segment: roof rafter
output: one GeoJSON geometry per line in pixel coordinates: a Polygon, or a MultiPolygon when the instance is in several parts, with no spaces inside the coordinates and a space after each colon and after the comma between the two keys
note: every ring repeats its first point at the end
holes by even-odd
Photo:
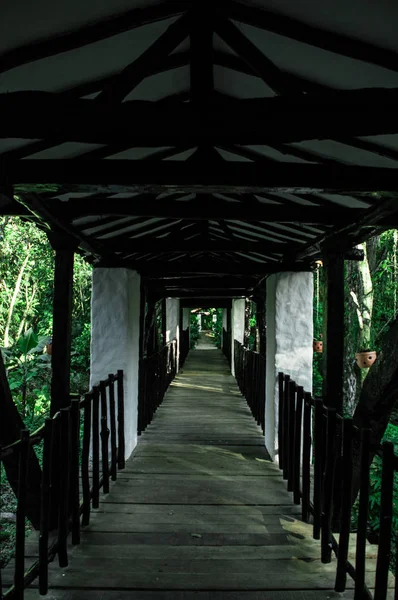
{"type": "Polygon", "coordinates": [[[5,52],[0,57],[0,72],[5,72],[13,68],[44,58],[82,47],[144,25],[176,16],[187,10],[190,6],[190,0],[176,0],[171,3],[167,0],[163,0],[151,5],[132,9],[123,13],[112,16],[98,22],[85,25],[71,32],[66,32],[46,39],[38,40],[5,52]]]}
{"type": "Polygon", "coordinates": [[[287,98],[281,97],[239,101],[214,105],[199,113],[190,103],[182,103],[177,106],[141,101],[127,101],[120,105],[117,111],[102,103],[83,99],[67,100],[55,94],[40,92],[17,92],[0,95],[0,109],[3,117],[0,138],[17,137],[35,139],[46,139],[54,144],[67,141],[108,144],[129,144],[136,146],[154,147],[184,145],[196,146],[203,143],[214,146],[230,143],[245,145],[300,142],[315,139],[328,139],[341,135],[363,136],[398,133],[398,121],[394,108],[398,99],[398,89],[368,90],[343,91],[332,95],[306,95],[287,98]],[[338,113],[339,120],[331,119],[338,113]]]}
{"type": "Polygon", "coordinates": [[[111,103],[116,103],[120,102],[145,78],[152,68],[152,64],[171,52],[189,35],[189,28],[190,16],[184,13],[177,21],[170,25],[164,33],[145,51],[135,60],[124,68],[118,75],[107,84],[95,100],[95,102],[111,103]]]}
{"type": "Polygon", "coordinates": [[[58,200],[47,200],[46,204],[64,218],[70,221],[85,215],[99,214],[119,216],[137,216],[188,219],[192,221],[221,220],[220,225],[225,232],[225,219],[241,219],[248,222],[292,222],[338,224],[345,223],[355,219],[362,209],[339,207],[329,209],[321,207],[304,207],[298,204],[294,205],[284,206],[261,203],[254,199],[250,204],[250,212],[248,202],[230,202],[219,199],[211,195],[202,194],[193,201],[175,201],[176,195],[162,200],[155,200],[145,194],[129,199],[103,198],[71,199],[66,202],[58,200]]]}
{"type": "Polygon", "coordinates": [[[0,173],[0,183],[13,184],[15,193],[40,190],[47,184],[52,186],[53,193],[57,193],[57,181],[60,190],[73,192],[88,193],[104,189],[109,192],[109,186],[113,184],[118,185],[118,192],[145,193],[188,193],[192,192],[219,193],[227,192],[260,193],[268,191],[302,193],[325,192],[340,193],[373,194],[377,191],[396,192],[397,184],[397,169],[354,166],[275,164],[271,170],[265,170],[261,163],[221,162],[217,165],[217,169],[204,168],[203,163],[174,161],[115,160],[60,160],[26,159],[19,161],[3,161],[0,173]]]}
{"type": "Polygon", "coordinates": [[[295,85],[292,85],[288,76],[275,66],[273,62],[266,57],[232,22],[221,14],[216,13],[214,19],[214,30],[242,59],[250,65],[250,66],[276,94],[289,94],[296,93],[295,85]]]}
{"type": "Polygon", "coordinates": [[[358,39],[354,39],[342,34],[336,33],[304,23],[294,18],[273,12],[264,8],[245,4],[236,0],[229,0],[227,12],[231,19],[287,37],[319,48],[395,71],[398,71],[398,57],[395,52],[358,39]]]}

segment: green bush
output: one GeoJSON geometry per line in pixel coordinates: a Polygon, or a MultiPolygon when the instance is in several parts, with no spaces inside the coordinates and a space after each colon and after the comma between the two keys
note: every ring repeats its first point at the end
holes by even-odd
{"type": "Polygon", "coordinates": [[[191,312],[190,319],[190,345],[191,349],[194,348],[200,336],[199,325],[199,319],[197,314],[192,314],[191,312]]]}

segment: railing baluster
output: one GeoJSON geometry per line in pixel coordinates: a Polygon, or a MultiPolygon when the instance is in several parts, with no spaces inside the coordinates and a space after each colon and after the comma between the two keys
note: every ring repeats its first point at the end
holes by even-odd
{"type": "Polygon", "coordinates": [[[299,506],[301,499],[301,487],[300,483],[301,477],[301,448],[302,426],[302,415],[303,407],[304,391],[302,386],[298,386],[297,389],[296,405],[295,420],[294,445],[294,451],[293,462],[294,466],[293,475],[293,487],[294,503],[299,506]]]}
{"type": "Polygon", "coordinates": [[[283,426],[284,420],[284,385],[285,377],[283,373],[279,371],[278,376],[278,396],[279,400],[278,405],[278,450],[279,468],[282,470],[284,467],[284,454],[283,450],[284,446],[284,430],[283,426]]]}
{"type": "Polygon", "coordinates": [[[355,568],[356,572],[355,589],[355,600],[362,599],[365,591],[365,574],[366,552],[366,540],[369,504],[369,462],[370,440],[370,430],[364,428],[361,432],[360,461],[360,487],[356,550],[356,559],[355,568]]]}
{"type": "Polygon", "coordinates": [[[308,523],[310,514],[310,478],[311,456],[311,444],[312,446],[311,429],[312,403],[311,393],[306,392],[304,396],[303,434],[302,455],[302,520],[308,523]]]}
{"type": "Polygon", "coordinates": [[[80,441],[80,400],[71,400],[70,414],[71,424],[71,449],[70,472],[70,508],[72,523],[72,544],[76,545],[80,543],[80,490],[79,463],[80,441]]]}
{"type": "Polygon", "coordinates": [[[115,379],[113,374],[109,374],[109,401],[110,423],[111,456],[111,478],[113,482],[117,479],[117,452],[116,429],[116,421],[115,400],[115,396],[114,383],[115,379]]]}
{"type": "Polygon", "coordinates": [[[327,406],[327,421],[326,454],[326,461],[324,474],[323,489],[322,515],[321,520],[321,559],[323,563],[331,563],[332,545],[331,541],[332,537],[332,530],[331,525],[332,521],[333,497],[336,458],[335,451],[336,423],[336,410],[327,406]]]}
{"type": "Polygon", "coordinates": [[[294,444],[295,422],[296,400],[296,394],[297,386],[294,381],[289,381],[288,386],[288,467],[287,486],[287,490],[293,492],[294,466],[294,453],[295,449],[294,444]]]}
{"type": "Polygon", "coordinates": [[[91,425],[92,403],[93,395],[90,393],[85,394],[84,409],[83,443],[82,452],[82,463],[81,467],[82,479],[83,508],[82,519],[82,526],[88,526],[90,521],[90,505],[91,501],[90,484],[89,472],[90,458],[91,425]]]}
{"type": "Polygon", "coordinates": [[[15,552],[15,569],[14,574],[15,598],[18,600],[23,600],[24,592],[24,575],[25,553],[25,527],[26,509],[27,481],[28,461],[30,448],[29,443],[30,434],[28,430],[24,429],[20,433],[19,460],[18,485],[18,495],[16,515],[15,552]]]}
{"type": "Polygon", "coordinates": [[[101,443],[102,471],[103,477],[103,491],[105,494],[109,493],[109,435],[107,411],[107,397],[105,380],[100,382],[101,417],[101,433],[100,431],[101,443]]]}
{"type": "Polygon", "coordinates": [[[314,460],[314,481],[313,502],[314,508],[313,531],[313,535],[314,539],[320,539],[322,506],[322,486],[323,464],[323,403],[321,399],[315,399],[314,450],[315,455],[314,460]]]}
{"type": "Polygon", "coordinates": [[[118,383],[117,388],[118,419],[118,469],[120,470],[125,468],[125,444],[124,421],[124,375],[123,370],[117,370],[117,379],[118,383]]]}
{"type": "Polygon", "coordinates": [[[285,374],[284,379],[284,392],[283,407],[283,422],[282,426],[284,431],[282,453],[283,451],[283,479],[287,479],[288,475],[289,459],[289,439],[288,435],[289,421],[289,412],[288,408],[289,402],[289,386],[290,376],[285,374]]]}
{"type": "Polygon", "coordinates": [[[45,418],[45,426],[43,448],[42,476],[41,491],[41,508],[40,523],[39,546],[39,589],[40,595],[46,595],[48,591],[48,552],[49,530],[51,480],[52,458],[52,449],[55,425],[54,419],[49,418],[45,418]]]}
{"type": "Polygon", "coordinates": [[[99,447],[100,441],[99,416],[99,403],[100,399],[98,386],[94,386],[92,396],[92,468],[93,472],[92,477],[92,508],[98,509],[99,505],[100,473],[100,451],[99,447]]]}
{"type": "Polygon", "coordinates": [[[342,463],[343,467],[341,488],[342,492],[340,528],[338,559],[335,586],[335,591],[344,593],[346,586],[347,564],[349,544],[351,519],[352,481],[352,475],[353,465],[352,452],[353,446],[352,442],[353,434],[353,423],[352,419],[345,419],[343,422],[343,459],[342,463]]]}
{"type": "Polygon", "coordinates": [[[380,522],[379,541],[377,562],[374,600],[383,600],[387,597],[389,569],[391,554],[391,540],[393,509],[394,460],[394,445],[388,441],[383,444],[383,459],[381,488],[380,511],[380,522]]]}
{"type": "Polygon", "coordinates": [[[70,466],[69,462],[70,444],[70,408],[62,408],[60,411],[61,415],[60,420],[60,457],[61,461],[60,468],[60,485],[59,508],[58,543],[58,554],[59,566],[62,568],[68,566],[67,539],[69,531],[68,523],[69,509],[69,488],[70,466]]]}

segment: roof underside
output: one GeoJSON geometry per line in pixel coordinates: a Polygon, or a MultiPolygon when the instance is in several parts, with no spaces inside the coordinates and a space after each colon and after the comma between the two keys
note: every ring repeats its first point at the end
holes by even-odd
{"type": "Polygon", "coordinates": [[[292,0],[227,1],[222,3],[165,1],[157,3],[121,0],[24,3],[16,0],[3,13],[0,28],[0,108],[2,119],[0,134],[0,213],[19,214],[38,221],[40,226],[68,232],[79,238],[81,248],[97,264],[137,268],[157,292],[187,298],[239,296],[248,294],[266,274],[287,269],[309,269],[325,247],[342,252],[373,233],[395,226],[398,155],[398,42],[395,27],[398,17],[398,5],[363,0],[361,9],[342,0],[296,2],[292,0]]]}

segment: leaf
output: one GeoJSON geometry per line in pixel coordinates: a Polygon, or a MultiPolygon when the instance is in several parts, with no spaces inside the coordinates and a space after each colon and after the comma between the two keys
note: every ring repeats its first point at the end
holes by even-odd
{"type": "Polygon", "coordinates": [[[30,351],[33,353],[42,353],[46,345],[51,343],[51,336],[40,336],[42,337],[38,338],[38,342],[36,346],[30,351]]]}
{"type": "Polygon", "coordinates": [[[31,327],[27,332],[21,335],[17,341],[16,347],[22,355],[26,356],[31,350],[37,346],[38,342],[38,337],[31,327]]]}

